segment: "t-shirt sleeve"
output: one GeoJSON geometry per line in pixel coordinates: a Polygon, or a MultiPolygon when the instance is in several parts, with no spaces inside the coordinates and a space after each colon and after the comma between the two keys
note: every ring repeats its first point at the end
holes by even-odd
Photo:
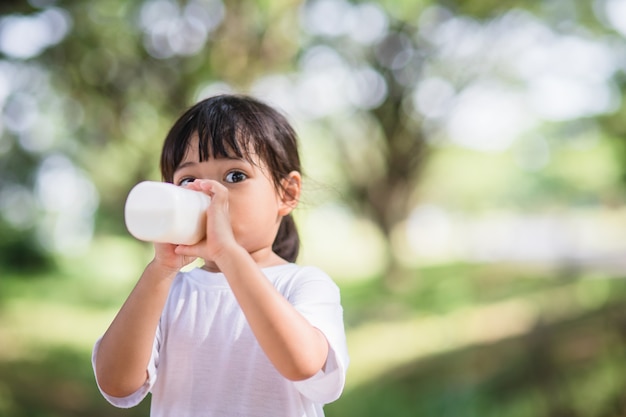
{"type": "Polygon", "coordinates": [[[158,360],[159,331],[157,329],[157,336],[154,341],[151,358],[147,368],[147,378],[143,385],[138,390],[126,397],[115,397],[110,395],[103,391],[97,381],[96,362],[96,358],[101,339],[98,339],[94,346],[92,354],[92,365],[96,379],[96,383],[101,393],[106,400],[113,405],[120,408],[130,408],[139,404],[148,394],[156,381],[157,372],[156,372],[158,360]]]}
{"type": "Polygon", "coordinates": [[[349,363],[343,318],[343,309],[341,305],[339,288],[325,273],[316,268],[309,267],[303,269],[297,278],[295,289],[289,296],[289,300],[294,306],[311,324],[322,332],[328,341],[329,351],[325,367],[314,376],[306,380],[293,382],[300,393],[314,402],[324,404],[337,400],[344,389],[347,368],[349,363]]]}

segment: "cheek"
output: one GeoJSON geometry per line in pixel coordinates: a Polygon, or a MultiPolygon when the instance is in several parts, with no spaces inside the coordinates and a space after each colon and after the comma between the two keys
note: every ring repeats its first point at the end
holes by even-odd
{"type": "Polygon", "coordinates": [[[273,195],[265,193],[252,193],[245,199],[232,198],[229,202],[229,211],[232,227],[237,237],[242,238],[255,236],[260,237],[267,234],[271,234],[273,230],[277,227],[279,220],[278,212],[279,208],[277,199],[273,195]]]}
{"type": "Polygon", "coordinates": [[[272,223],[272,219],[277,216],[278,208],[276,200],[267,196],[266,194],[259,193],[255,193],[243,199],[233,198],[229,201],[229,213],[231,218],[231,222],[234,228],[238,226],[262,228],[267,223],[272,223]]]}

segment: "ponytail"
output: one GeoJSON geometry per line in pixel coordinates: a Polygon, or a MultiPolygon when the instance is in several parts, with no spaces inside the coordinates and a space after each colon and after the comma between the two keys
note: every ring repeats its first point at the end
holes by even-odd
{"type": "Polygon", "coordinates": [[[299,252],[300,240],[295,222],[291,214],[289,214],[282,218],[277,235],[272,245],[272,249],[277,255],[290,262],[295,262],[299,252]]]}

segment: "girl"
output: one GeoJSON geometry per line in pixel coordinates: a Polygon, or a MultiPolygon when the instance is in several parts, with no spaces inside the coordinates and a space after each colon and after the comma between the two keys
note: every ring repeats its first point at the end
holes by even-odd
{"type": "Polygon", "coordinates": [[[297,205],[301,190],[300,166],[295,133],[284,117],[270,107],[250,97],[223,95],[202,101],[189,109],[173,126],[165,140],[161,158],[162,179],[210,195],[211,203],[206,212],[207,222],[206,238],[194,245],[155,244],[155,255],[103,337],[95,344],[92,360],[98,386],[107,400],[118,407],[131,407],[138,404],[148,393],[152,393],[151,416],[189,417],[202,416],[323,416],[322,405],[337,400],[343,389],[348,360],[339,290],[332,280],[319,269],[294,265],[298,253],[299,241],[291,213],[297,205]],[[204,259],[204,266],[184,273],[179,269],[197,258],[204,259]]]}

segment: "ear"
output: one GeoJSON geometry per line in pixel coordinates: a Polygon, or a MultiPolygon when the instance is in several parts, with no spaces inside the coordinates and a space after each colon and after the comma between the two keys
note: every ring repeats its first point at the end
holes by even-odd
{"type": "Polygon", "coordinates": [[[286,177],[281,180],[281,188],[279,194],[280,201],[279,202],[279,216],[287,216],[298,204],[301,192],[302,181],[301,174],[297,171],[291,171],[286,177]]]}

